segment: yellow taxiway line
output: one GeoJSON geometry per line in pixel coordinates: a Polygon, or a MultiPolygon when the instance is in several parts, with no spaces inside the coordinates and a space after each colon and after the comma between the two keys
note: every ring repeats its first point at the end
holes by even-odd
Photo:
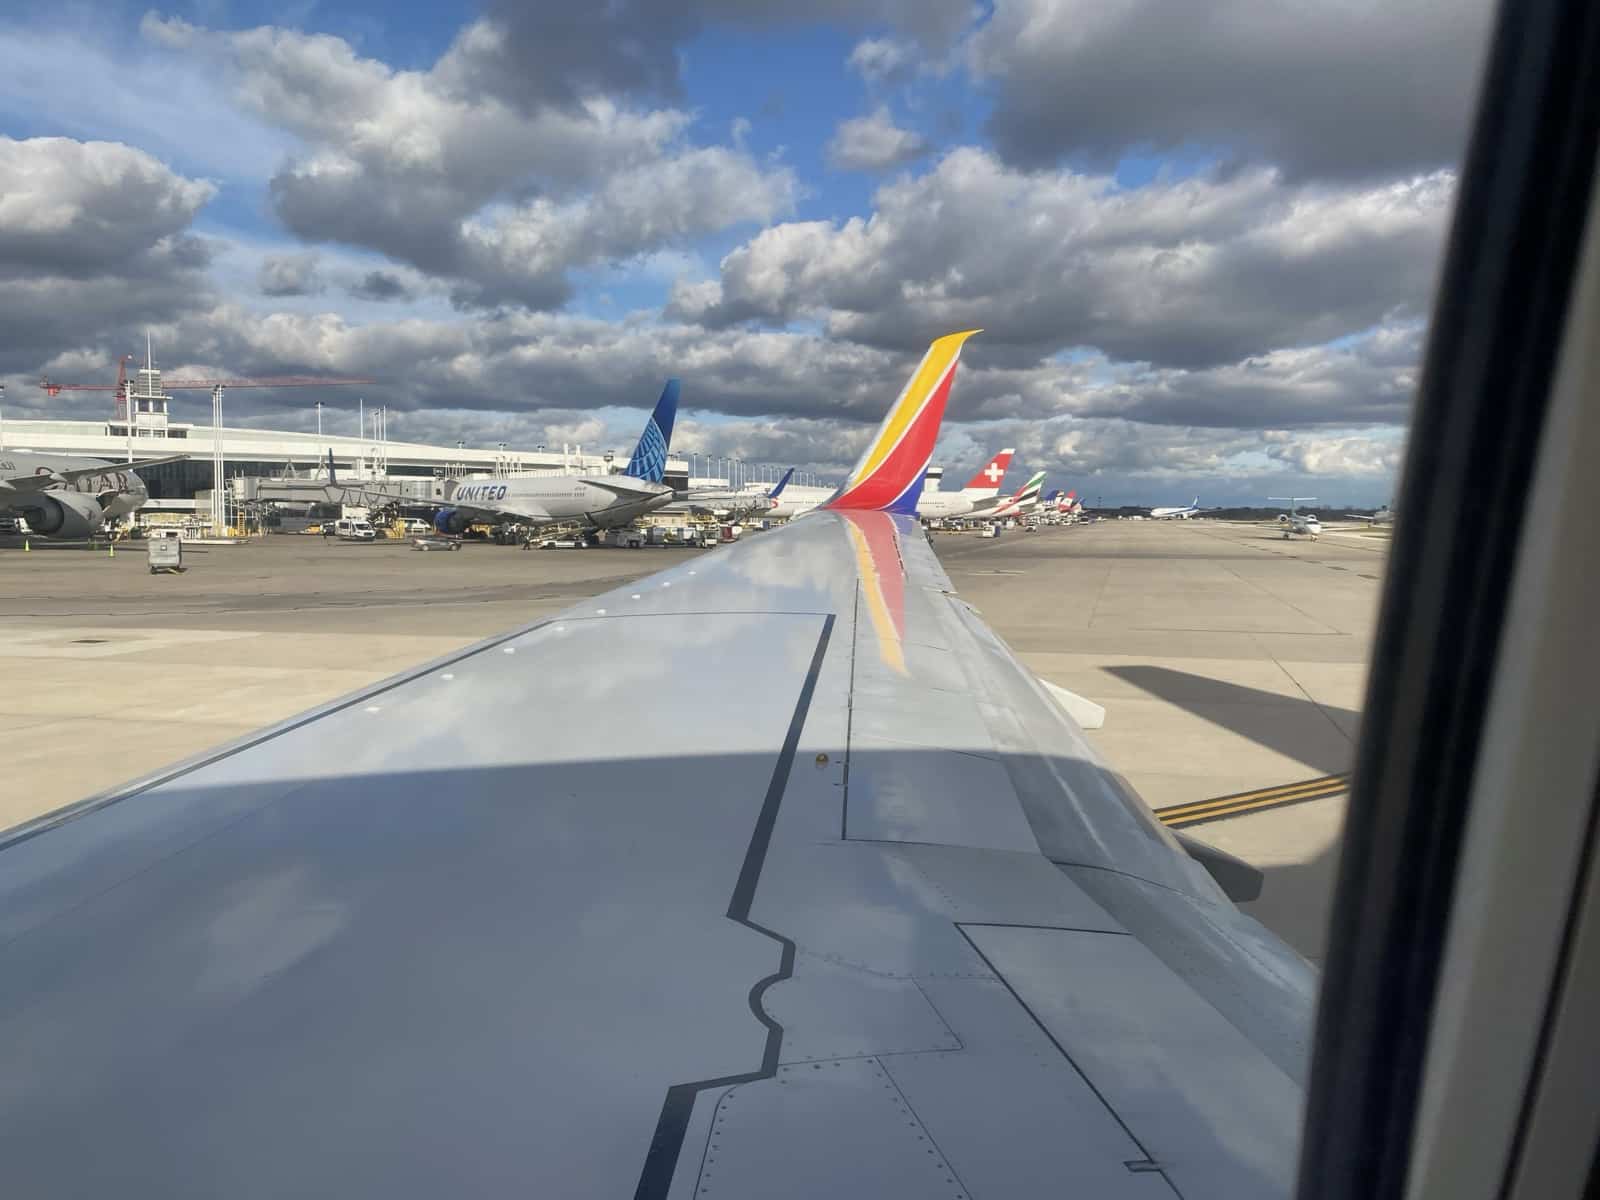
{"type": "Polygon", "coordinates": [[[1181,827],[1252,812],[1336,796],[1349,791],[1349,774],[1335,774],[1304,781],[1224,796],[1156,810],[1156,816],[1165,824],[1172,827],[1181,827]]]}

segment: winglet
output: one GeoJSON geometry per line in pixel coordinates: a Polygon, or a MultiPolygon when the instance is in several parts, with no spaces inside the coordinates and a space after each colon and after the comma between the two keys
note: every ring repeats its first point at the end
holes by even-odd
{"type": "Polygon", "coordinates": [[[830,509],[883,510],[906,514],[914,514],[947,403],[963,342],[981,330],[970,330],[946,335],[934,341],[840,490],[823,506],[830,509]]]}
{"type": "Polygon", "coordinates": [[[679,398],[680,382],[677,378],[669,378],[666,384],[636,448],[624,472],[626,476],[656,483],[662,483],[679,398]]]}
{"type": "Polygon", "coordinates": [[[784,489],[794,473],[795,468],[791,467],[784,474],[778,482],[771,490],[768,494],[768,498],[772,500],[776,500],[784,489]]]}

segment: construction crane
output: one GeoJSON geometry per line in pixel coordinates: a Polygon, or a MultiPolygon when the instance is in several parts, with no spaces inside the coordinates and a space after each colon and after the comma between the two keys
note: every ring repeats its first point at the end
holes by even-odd
{"type": "Polygon", "coordinates": [[[146,425],[149,433],[166,432],[166,392],[173,390],[209,390],[212,395],[212,525],[217,532],[224,528],[224,503],[225,461],[222,426],[223,393],[230,388],[320,387],[370,384],[378,381],[367,377],[318,377],[301,375],[254,378],[230,378],[162,380],[160,372],[154,369],[152,347],[147,333],[146,367],[137,371],[137,382],[128,378],[127,365],[134,357],[127,354],[118,359],[118,374],[116,383],[62,384],[42,376],[39,385],[52,398],[65,391],[111,391],[115,393],[115,418],[124,421],[129,463],[134,460],[135,425],[146,425]],[[150,415],[148,423],[135,417],[134,402],[141,402],[139,411],[150,415]]]}

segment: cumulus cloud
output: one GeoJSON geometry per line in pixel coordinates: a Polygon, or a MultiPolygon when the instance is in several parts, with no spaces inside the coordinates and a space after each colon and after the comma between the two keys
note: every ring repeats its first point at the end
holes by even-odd
{"type": "Polygon", "coordinates": [[[816,0],[802,7],[784,0],[612,0],[608,3],[564,6],[493,0],[479,29],[493,31],[493,42],[482,49],[483,65],[476,75],[482,85],[525,109],[574,105],[597,93],[674,100],[680,95],[684,45],[711,24],[731,25],[749,30],[779,30],[814,24],[831,24],[852,29],[893,29],[924,50],[941,51],[951,46],[974,18],[973,0],[816,0]]]}
{"type": "Polygon", "coordinates": [[[905,41],[893,38],[866,38],[855,45],[847,59],[847,65],[869,83],[880,84],[904,82],[914,74],[917,66],[918,54],[916,47],[905,41]]]}
{"type": "Polygon", "coordinates": [[[314,252],[269,255],[263,259],[258,272],[258,288],[263,295],[270,297],[282,297],[311,295],[322,291],[325,286],[319,271],[319,256],[314,252]]]}
{"type": "Polygon", "coordinates": [[[1268,167],[1122,189],[1109,177],[1066,171],[1018,172],[980,148],[961,148],[946,155],[930,172],[880,187],[871,218],[783,223],[764,230],[722,259],[718,289],[680,290],[672,300],[675,314],[714,326],[743,321],[821,320],[835,336],[909,350],[940,330],[982,326],[987,347],[1011,347],[1022,359],[1073,347],[1092,347],[1114,359],[1190,368],[1227,363],[1280,347],[1318,344],[1423,310],[1429,293],[1454,187],[1446,171],[1373,186],[1292,184],[1268,167]]]}
{"type": "Polygon", "coordinates": [[[484,84],[508,34],[500,26],[481,21],[467,28],[431,69],[403,71],[358,54],[344,39],[270,27],[223,33],[147,16],[145,35],[213,56],[233,75],[237,102],[261,119],[298,135],[308,148],[278,169],[269,186],[274,209],[289,229],[304,239],[369,248],[455,283],[460,302],[556,307],[570,298],[572,269],[642,254],[739,223],[768,221],[791,206],[798,184],[790,168],[758,162],[737,148],[691,146],[685,139],[690,115],[674,109],[636,110],[600,94],[530,111],[505,99],[484,84]]]}
{"type": "Polygon", "coordinates": [[[416,292],[394,271],[374,270],[366,273],[350,286],[349,292],[358,298],[383,302],[412,299],[416,292]]]}
{"type": "Polygon", "coordinates": [[[149,155],[125,145],[60,138],[0,139],[0,287],[0,372],[37,370],[41,362],[74,347],[104,353],[104,339],[145,314],[152,320],[168,320],[209,302],[204,271],[212,259],[213,244],[188,232],[189,223],[216,191],[210,182],[185,178],[149,155]]]}
{"type": "Polygon", "coordinates": [[[1423,172],[1455,164],[1461,154],[1492,8],[1487,0],[1440,0],[1436,3],[1394,4],[1371,0],[1310,4],[1294,0],[1201,0],[1175,5],[1153,0],[998,0],[991,18],[969,39],[967,59],[974,76],[992,88],[995,104],[988,128],[1005,159],[1030,167],[1047,166],[1070,154],[1110,162],[1139,145],[1160,152],[1188,146],[1276,163],[1293,176],[1367,177],[1423,172]]]}
{"type": "Polygon", "coordinates": [[[827,159],[837,170],[882,171],[911,162],[925,155],[930,148],[926,140],[914,132],[897,126],[887,108],[881,106],[869,115],[843,120],[826,148],[827,159]]]}
{"type": "Polygon", "coordinates": [[[186,230],[199,209],[215,195],[215,186],[207,181],[186,179],[143,151],[121,144],[46,137],[20,140],[0,135],[0,273],[46,273],[80,279],[129,270],[137,265],[148,265],[152,256],[202,262],[205,255],[198,242],[184,240],[186,230]]]}

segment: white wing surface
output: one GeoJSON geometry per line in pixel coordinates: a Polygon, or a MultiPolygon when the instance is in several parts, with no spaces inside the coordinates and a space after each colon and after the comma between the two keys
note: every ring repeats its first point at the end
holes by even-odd
{"type": "Polygon", "coordinates": [[[825,511],[583,603],[10,835],[0,856],[0,1195],[776,1197],[1277,1197],[1291,1192],[1313,980],[1305,963],[1235,909],[1098,757],[1041,686],[951,588],[913,517],[878,511],[825,511]]]}

